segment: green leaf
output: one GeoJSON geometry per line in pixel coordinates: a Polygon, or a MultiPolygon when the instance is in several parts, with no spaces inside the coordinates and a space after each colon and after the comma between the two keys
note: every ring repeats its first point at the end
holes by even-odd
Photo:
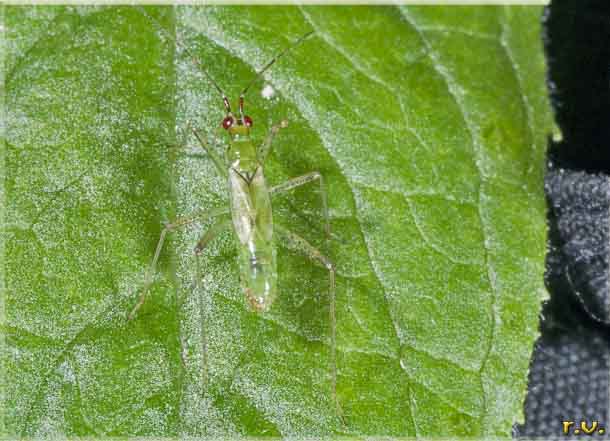
{"type": "Polygon", "coordinates": [[[546,228],[542,179],[546,137],[551,128],[540,38],[540,7],[146,7],[104,7],[6,6],[4,10],[5,84],[4,336],[5,340],[4,423],[7,434],[29,436],[66,434],[83,436],[276,435],[509,436],[512,424],[521,419],[529,359],[537,333],[539,306],[545,295],[543,280],[546,228]],[[164,221],[227,206],[227,186],[188,129],[189,121],[220,154],[227,141],[218,128],[224,115],[221,97],[186,53],[186,46],[234,101],[258,68],[313,27],[315,34],[279,60],[247,94],[244,111],[254,119],[253,137],[261,143],[272,124],[288,118],[290,125],[277,136],[265,172],[270,186],[312,171],[322,172],[329,190],[332,238],[324,241],[320,194],[313,183],[274,198],[274,220],[304,237],[336,263],[337,397],[344,413],[341,421],[333,404],[330,305],[327,270],[278,242],[279,297],[269,312],[260,315],[247,308],[238,277],[236,240],[230,230],[221,234],[197,260],[191,251],[210,222],[193,222],[166,241],[149,296],[133,320],[126,319],[142,288],[164,221]],[[265,84],[275,89],[271,100],[260,95],[265,84]]]}

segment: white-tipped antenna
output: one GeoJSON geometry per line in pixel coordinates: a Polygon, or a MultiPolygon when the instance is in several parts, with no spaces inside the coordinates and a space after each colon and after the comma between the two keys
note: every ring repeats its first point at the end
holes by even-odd
{"type": "Polygon", "coordinates": [[[240,99],[243,99],[246,93],[253,84],[261,77],[264,72],[268,69],[278,60],[284,55],[288,52],[296,47],[316,31],[312,30],[303,35],[291,45],[287,47],[266,64],[262,69],[258,71],[254,77],[243,90],[240,95],[240,99]]]}
{"type": "Polygon", "coordinates": [[[153,25],[158,30],[183,50],[184,50],[207,79],[221,95],[223,99],[223,102],[228,113],[231,112],[229,101],[226,94],[218,84],[207,71],[195,55],[176,37],[171,36],[161,25],[156,19],[149,15],[143,7],[139,5],[135,5],[142,13],[153,25]]]}

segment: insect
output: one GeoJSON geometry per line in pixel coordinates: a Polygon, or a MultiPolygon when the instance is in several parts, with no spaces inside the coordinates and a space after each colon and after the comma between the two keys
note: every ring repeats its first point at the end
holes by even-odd
{"type": "Polygon", "coordinates": [[[278,132],[288,126],[286,119],[272,126],[266,138],[257,149],[249,135],[254,122],[244,111],[245,96],[250,89],[273,64],[312,35],[313,31],[306,33],[274,57],[257,72],[240,94],[237,103],[237,114],[233,112],[227,95],[193,54],[165,31],[157,21],[142,10],[152,23],[186,52],[221,97],[225,112],[221,124],[228,136],[228,144],[223,158],[210,147],[195,128],[190,128],[201,146],[215,165],[217,172],[227,180],[230,206],[179,219],[166,225],[162,231],[151,263],[145,277],[145,286],[128,318],[132,319],[145,301],[166,236],[170,232],[199,220],[213,220],[212,224],[197,243],[194,250],[196,255],[201,254],[209,243],[226,229],[232,227],[238,242],[239,252],[240,282],[246,301],[254,312],[263,313],[269,309],[277,295],[277,283],[278,279],[275,238],[280,237],[288,247],[301,252],[327,269],[329,276],[330,353],[332,368],[332,398],[338,414],[342,420],[342,413],[337,399],[335,285],[335,267],[329,259],[304,239],[273,221],[271,197],[275,195],[315,181],[318,183],[325,223],[326,238],[330,237],[330,225],[325,181],[319,172],[310,172],[273,187],[268,187],[264,173],[264,164],[272,149],[272,143],[278,132]]]}

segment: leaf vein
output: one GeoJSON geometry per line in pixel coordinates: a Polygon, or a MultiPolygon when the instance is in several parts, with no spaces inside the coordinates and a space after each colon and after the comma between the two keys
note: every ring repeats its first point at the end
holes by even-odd
{"type": "MultiPolygon", "coordinates": [[[[406,22],[414,29],[427,49],[426,53],[431,60],[433,67],[445,82],[449,93],[460,110],[465,124],[471,136],[474,158],[480,181],[479,192],[478,215],[484,240],[483,244],[485,261],[487,269],[487,280],[491,290],[490,315],[492,323],[486,346],[479,371],[481,384],[483,383],[483,369],[492,351],[494,342],[497,323],[496,311],[497,297],[497,288],[495,284],[495,273],[492,267],[490,256],[491,251],[488,242],[489,234],[485,216],[482,210],[484,193],[481,188],[487,177],[480,163],[485,159],[484,152],[477,135],[476,131],[458,91],[457,83],[448,70],[442,63],[439,56],[414,18],[408,11],[406,7],[400,7],[399,9],[406,22]]],[[[487,396],[483,387],[483,410],[487,412],[487,396]]]]}
{"type": "Polygon", "coordinates": [[[504,12],[499,20],[502,30],[500,41],[502,47],[509,61],[509,63],[518,85],[519,93],[521,104],[526,115],[529,141],[532,146],[532,153],[535,154],[536,150],[535,134],[532,108],[525,93],[523,85],[523,78],[519,72],[520,70],[508,41],[508,36],[510,29],[506,16],[507,6],[504,7],[504,12]]]}
{"type": "Polygon", "coordinates": [[[404,199],[406,202],[409,209],[409,213],[411,216],[418,232],[420,236],[426,245],[434,251],[441,255],[445,257],[451,262],[458,265],[478,265],[478,262],[474,261],[464,260],[457,259],[441,248],[434,243],[427,235],[424,231],[419,218],[416,213],[412,202],[410,198],[405,196],[404,199]]]}
{"type": "MultiPolygon", "coordinates": [[[[415,128],[410,125],[408,120],[407,115],[402,98],[392,86],[376,75],[369,71],[367,67],[363,66],[338,45],[323,32],[316,25],[308,14],[299,6],[299,9],[309,24],[315,29],[316,33],[320,35],[322,39],[327,45],[340,54],[354,67],[354,69],[362,74],[370,80],[378,84],[388,91],[397,101],[400,108],[400,113],[403,119],[405,129],[412,134],[415,138],[426,151],[430,151],[429,146],[423,142],[423,140],[415,128]]],[[[410,160],[411,158],[406,156],[404,152],[393,144],[391,144],[394,150],[405,159],[410,160]]],[[[436,178],[439,176],[436,164],[433,164],[433,172],[436,178]]],[[[391,130],[395,129],[389,126],[382,125],[382,127],[391,130]]]]}

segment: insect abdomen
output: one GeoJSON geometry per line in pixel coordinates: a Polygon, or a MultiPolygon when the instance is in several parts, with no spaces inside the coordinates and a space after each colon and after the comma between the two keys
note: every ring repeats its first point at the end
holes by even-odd
{"type": "Polygon", "coordinates": [[[239,260],[242,286],[246,297],[252,308],[258,311],[265,311],[273,302],[276,295],[277,273],[276,252],[273,240],[273,226],[270,197],[264,179],[262,169],[258,168],[249,182],[244,177],[244,173],[234,169],[229,169],[229,183],[231,190],[231,204],[234,227],[240,243],[240,256],[239,260]]]}
{"type": "Polygon", "coordinates": [[[277,278],[275,248],[268,246],[266,250],[257,249],[253,254],[249,249],[242,249],[240,258],[241,278],[242,287],[247,300],[253,309],[260,311],[266,310],[273,302],[276,296],[276,288],[277,278]]]}

